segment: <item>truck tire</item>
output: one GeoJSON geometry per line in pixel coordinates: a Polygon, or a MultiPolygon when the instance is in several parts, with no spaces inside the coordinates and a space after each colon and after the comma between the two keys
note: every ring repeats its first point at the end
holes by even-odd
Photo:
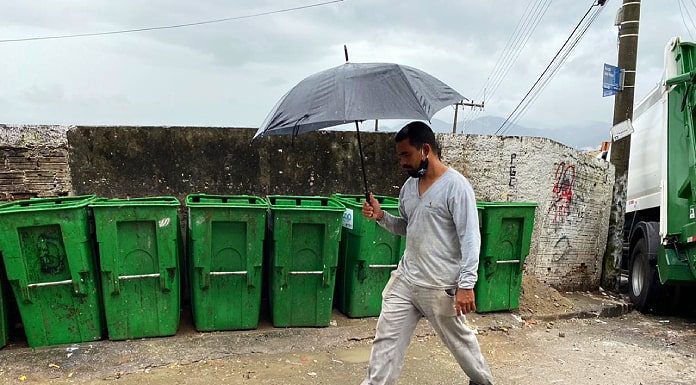
{"type": "Polygon", "coordinates": [[[634,245],[631,255],[629,266],[628,280],[629,286],[629,296],[635,308],[641,312],[645,313],[654,312],[660,312],[656,305],[661,297],[662,289],[655,264],[649,260],[647,243],[644,237],[640,237],[634,245]]]}

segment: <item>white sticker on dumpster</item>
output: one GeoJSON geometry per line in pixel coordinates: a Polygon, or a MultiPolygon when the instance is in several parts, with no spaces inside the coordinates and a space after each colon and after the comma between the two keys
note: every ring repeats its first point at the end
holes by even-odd
{"type": "Polygon", "coordinates": [[[169,219],[171,218],[162,218],[158,223],[160,228],[165,227],[169,225],[171,220],[169,219]]]}
{"type": "Polygon", "coordinates": [[[353,210],[351,209],[346,209],[343,215],[342,220],[342,226],[345,227],[349,229],[353,229],[353,210]]]}

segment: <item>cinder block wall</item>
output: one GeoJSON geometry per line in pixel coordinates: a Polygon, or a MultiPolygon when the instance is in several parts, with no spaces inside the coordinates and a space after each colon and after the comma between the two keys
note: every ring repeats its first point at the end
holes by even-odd
{"type": "MultiPolygon", "coordinates": [[[[5,158],[0,173],[0,199],[17,199],[34,196],[77,194],[95,194],[108,197],[174,195],[180,198],[194,192],[267,195],[274,194],[328,195],[336,192],[362,194],[362,182],[355,134],[351,132],[330,132],[306,134],[293,139],[288,137],[267,138],[251,143],[254,129],[186,127],[73,127],[51,126],[0,126],[0,153],[5,158]]],[[[444,161],[471,179],[479,200],[496,201],[530,201],[538,203],[531,251],[526,264],[526,271],[557,288],[565,290],[593,289],[599,285],[601,262],[605,246],[613,180],[613,168],[606,162],[592,158],[571,148],[543,138],[505,137],[440,134],[444,161]]],[[[363,139],[370,190],[380,194],[396,195],[406,176],[399,170],[394,152],[393,133],[364,133],[363,139]]]]}

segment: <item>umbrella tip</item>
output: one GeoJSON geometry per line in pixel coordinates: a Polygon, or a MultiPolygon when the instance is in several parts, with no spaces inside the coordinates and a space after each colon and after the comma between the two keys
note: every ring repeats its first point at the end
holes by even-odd
{"type": "Polygon", "coordinates": [[[344,45],[344,51],[345,61],[348,62],[349,62],[349,59],[347,47],[348,46],[344,45]]]}

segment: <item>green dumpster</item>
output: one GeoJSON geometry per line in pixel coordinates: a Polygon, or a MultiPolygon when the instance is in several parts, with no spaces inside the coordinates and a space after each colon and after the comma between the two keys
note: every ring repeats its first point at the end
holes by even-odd
{"type": "Polygon", "coordinates": [[[179,270],[181,241],[178,211],[179,203],[175,197],[151,197],[130,199],[102,199],[89,204],[93,211],[99,253],[105,313],[109,339],[116,340],[173,335],[178,329],[180,310],[180,274],[179,270]]]}
{"type": "Polygon", "coordinates": [[[341,229],[341,222],[345,207],[337,201],[328,197],[286,196],[268,196],[271,215],[269,222],[273,236],[270,245],[270,298],[273,323],[276,327],[326,326],[330,323],[341,229]]]}
{"type": "Polygon", "coordinates": [[[102,339],[102,323],[94,249],[91,239],[87,205],[95,198],[91,196],[80,196],[32,199],[13,202],[0,207],[0,248],[8,279],[17,302],[29,346],[34,347],[92,341],[102,339]]]}
{"type": "Polygon", "coordinates": [[[193,194],[186,198],[189,222],[187,238],[192,307],[196,329],[200,331],[233,330],[254,329],[258,325],[261,301],[263,246],[268,205],[264,199],[253,196],[236,196],[193,194]]]}
{"type": "MultiPolygon", "coordinates": [[[[391,233],[381,227],[374,221],[368,220],[362,216],[362,205],[365,199],[363,195],[353,195],[335,194],[334,198],[347,207],[343,217],[343,225],[336,282],[337,308],[349,317],[353,318],[378,316],[381,310],[382,299],[381,294],[390,276],[391,271],[396,268],[405,248],[405,238],[391,233]]],[[[399,199],[377,195],[375,198],[380,204],[383,210],[394,215],[399,215],[399,199]]]]}
{"type": "Polygon", "coordinates": [[[478,280],[475,289],[476,305],[478,313],[518,309],[523,267],[525,259],[529,252],[534,222],[536,203],[518,202],[480,202],[478,206],[484,209],[480,211],[482,232],[482,241],[478,273],[478,280]]]}

